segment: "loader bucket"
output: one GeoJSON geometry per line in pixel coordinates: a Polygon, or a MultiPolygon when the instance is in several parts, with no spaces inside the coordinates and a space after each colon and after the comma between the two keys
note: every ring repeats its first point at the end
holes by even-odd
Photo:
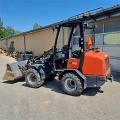
{"type": "Polygon", "coordinates": [[[15,80],[15,79],[23,77],[24,75],[23,71],[20,69],[20,67],[25,68],[25,65],[27,65],[27,60],[18,62],[11,63],[6,65],[7,67],[5,74],[3,78],[3,80],[15,80]]]}

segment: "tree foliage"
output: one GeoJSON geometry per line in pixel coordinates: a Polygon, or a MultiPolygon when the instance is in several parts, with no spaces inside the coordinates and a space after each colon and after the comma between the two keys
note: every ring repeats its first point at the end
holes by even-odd
{"type": "Polygon", "coordinates": [[[5,36],[9,37],[10,36],[15,34],[15,30],[10,26],[7,26],[5,29],[5,36]]]}
{"type": "Polygon", "coordinates": [[[33,30],[43,27],[37,23],[36,22],[33,26],[33,30]]]}
{"type": "MultiPolygon", "coordinates": [[[[21,31],[15,30],[10,26],[5,27],[3,22],[0,17],[0,38],[4,38],[9,37],[13,35],[16,35],[21,33],[21,31]]],[[[43,27],[37,23],[36,22],[33,26],[33,30],[43,27]]]]}
{"type": "Polygon", "coordinates": [[[16,35],[21,33],[21,31],[17,30],[16,30],[14,34],[16,35]]]}
{"type": "Polygon", "coordinates": [[[2,20],[1,19],[0,17],[0,38],[2,38],[9,37],[13,35],[20,34],[22,32],[15,30],[10,26],[5,27],[2,20]]]}
{"type": "Polygon", "coordinates": [[[1,19],[0,20],[0,38],[3,38],[4,37],[4,33],[5,29],[3,26],[3,23],[1,19]]]}

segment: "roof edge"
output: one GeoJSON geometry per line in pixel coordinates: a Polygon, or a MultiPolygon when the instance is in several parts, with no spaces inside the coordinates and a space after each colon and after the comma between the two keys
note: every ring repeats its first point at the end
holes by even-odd
{"type": "MultiPolygon", "coordinates": [[[[82,19],[82,15],[83,13],[76,15],[65,20],[63,20],[59,22],[54,23],[40,28],[33,30],[31,30],[24,32],[21,33],[16,35],[12,35],[12,36],[0,39],[1,41],[6,39],[10,39],[10,38],[18,36],[23,35],[30,33],[32,33],[45,29],[52,27],[56,25],[58,25],[62,23],[70,20],[71,21],[77,20],[78,19],[82,19]]],[[[102,7],[98,8],[93,10],[87,11],[88,13],[96,15],[101,13],[104,12],[110,11],[116,9],[120,9],[120,4],[116,4],[118,5],[115,5],[111,7],[103,9],[102,7]],[[94,10],[97,10],[95,13],[94,10]],[[99,10],[100,9],[102,10],[99,10]]]]}

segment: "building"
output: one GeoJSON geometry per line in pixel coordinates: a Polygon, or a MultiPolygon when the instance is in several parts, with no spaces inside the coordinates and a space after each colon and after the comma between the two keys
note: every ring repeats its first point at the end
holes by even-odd
{"type": "MultiPolygon", "coordinates": [[[[86,21],[87,22],[90,24],[94,24],[98,26],[95,29],[95,36],[96,40],[95,43],[96,47],[100,47],[102,51],[104,51],[110,54],[111,58],[111,66],[113,71],[115,71],[120,72],[120,5],[118,5],[105,9],[101,8],[95,9],[91,11],[88,11],[89,16],[86,21]]],[[[43,27],[39,29],[29,31],[22,33],[18,35],[10,36],[12,37],[2,39],[0,42],[0,47],[7,50],[10,45],[11,42],[14,41],[14,46],[16,51],[33,51],[34,55],[37,55],[43,53],[43,51],[50,49],[54,44],[55,37],[56,35],[56,31],[53,31],[53,27],[58,24],[59,24],[64,21],[62,21],[57,23],[56,23],[43,27]]],[[[63,28],[62,30],[61,28],[59,39],[61,39],[61,42],[58,44],[61,45],[65,44],[68,39],[69,33],[69,29],[65,28],[63,28]]],[[[83,19],[81,14],[79,14],[77,15],[72,17],[65,21],[71,21],[81,20],[83,19]]],[[[73,47],[73,52],[74,50],[74,49],[78,49],[78,37],[73,38],[71,45],[72,43],[73,47]]],[[[86,37],[84,38],[87,38],[87,35],[91,33],[91,31],[86,31],[86,37]]],[[[79,30],[76,30],[75,34],[77,35],[79,30]]]]}

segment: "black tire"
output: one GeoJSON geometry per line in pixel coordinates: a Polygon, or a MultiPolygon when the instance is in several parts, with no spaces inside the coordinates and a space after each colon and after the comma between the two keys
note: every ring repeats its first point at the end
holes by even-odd
{"type": "Polygon", "coordinates": [[[79,96],[83,90],[83,84],[82,80],[77,74],[73,73],[66,73],[66,75],[65,73],[61,79],[61,84],[64,91],[66,93],[73,96],[79,96]]]}
{"type": "Polygon", "coordinates": [[[44,82],[45,81],[41,79],[40,76],[39,72],[36,70],[31,68],[29,69],[28,69],[25,76],[25,80],[28,85],[33,88],[37,88],[41,86],[44,82]]]}

